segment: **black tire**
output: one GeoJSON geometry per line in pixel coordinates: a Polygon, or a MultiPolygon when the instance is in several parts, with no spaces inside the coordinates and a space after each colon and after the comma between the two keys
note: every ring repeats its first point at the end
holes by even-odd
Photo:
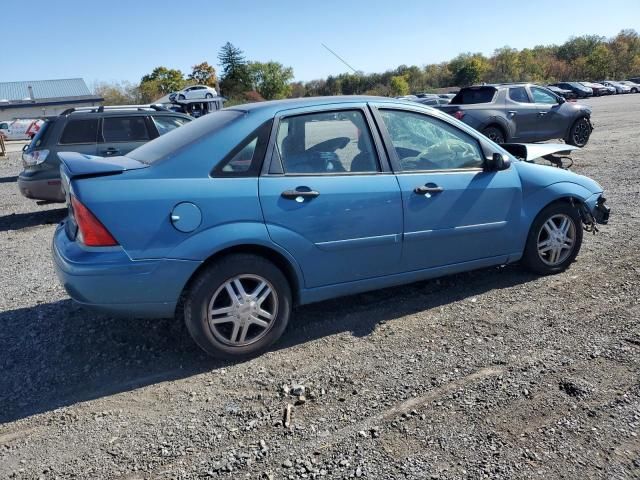
{"type": "Polygon", "coordinates": [[[591,125],[589,121],[586,117],[581,117],[574,122],[565,141],[568,144],[576,146],[581,148],[585,146],[588,142],[591,134],[592,129],[591,125]]]}
{"type": "Polygon", "coordinates": [[[209,99],[213,98],[213,95],[211,93],[207,93],[205,96],[205,98],[209,99]]]}
{"type": "MultiPolygon", "coordinates": [[[[279,268],[263,257],[249,254],[231,254],[213,263],[200,273],[190,288],[184,303],[184,317],[187,328],[195,342],[206,352],[212,356],[229,360],[253,357],[262,353],[281,337],[287,326],[292,308],[291,289],[286,277],[279,268]],[[221,340],[220,323],[215,328],[209,324],[210,302],[213,309],[213,296],[224,288],[225,283],[240,276],[257,276],[262,280],[266,280],[276,293],[276,301],[272,300],[275,306],[275,317],[261,336],[251,343],[244,345],[232,345],[221,340]]],[[[227,324],[232,331],[235,324],[227,324]]]]}
{"type": "Polygon", "coordinates": [[[503,132],[499,127],[491,126],[484,129],[481,133],[491,140],[498,144],[505,143],[505,136],[503,132]]]}
{"type": "Polygon", "coordinates": [[[535,273],[542,275],[549,275],[563,272],[574,261],[580,250],[583,237],[583,231],[581,218],[579,212],[571,204],[563,202],[556,202],[545,207],[536,217],[529,232],[522,260],[524,266],[535,273]],[[547,221],[553,218],[554,223],[558,218],[563,216],[573,222],[572,226],[575,238],[572,244],[572,248],[564,259],[556,264],[549,264],[549,254],[543,254],[539,253],[538,244],[540,238],[548,234],[544,226],[547,221]]]}
{"type": "Polygon", "coordinates": [[[181,94],[179,95],[178,96],[178,100],[185,100],[185,96],[181,94]]]}
{"type": "Polygon", "coordinates": [[[638,93],[638,89],[634,87],[634,88],[631,89],[631,93],[638,93]]]}

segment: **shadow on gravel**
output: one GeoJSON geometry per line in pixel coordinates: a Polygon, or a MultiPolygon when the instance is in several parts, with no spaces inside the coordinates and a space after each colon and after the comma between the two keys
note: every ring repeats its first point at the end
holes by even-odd
{"type": "Polygon", "coordinates": [[[48,224],[56,224],[62,221],[65,217],[67,213],[67,208],[57,208],[55,209],[26,213],[12,214],[0,217],[0,231],[18,230],[24,228],[48,224]]]}
{"type": "MultiPolygon", "coordinates": [[[[142,320],[116,319],[94,314],[74,304],[68,300],[0,313],[0,424],[57,408],[157,383],[186,377],[226,366],[230,363],[208,358],[192,342],[182,322],[171,320],[142,320]]],[[[527,282],[536,277],[514,267],[474,272],[367,293],[298,308],[284,337],[273,349],[277,351],[341,332],[349,332],[360,337],[368,336],[379,324],[407,315],[480,294],[488,290],[503,288],[527,282]]]]}
{"type": "Polygon", "coordinates": [[[16,176],[10,176],[8,177],[0,177],[0,183],[12,183],[17,181],[18,177],[16,176]]]}

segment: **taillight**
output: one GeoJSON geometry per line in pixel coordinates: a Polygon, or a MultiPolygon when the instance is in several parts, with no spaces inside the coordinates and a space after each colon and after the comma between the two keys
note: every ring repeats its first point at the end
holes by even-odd
{"type": "Polygon", "coordinates": [[[78,227],[78,240],[88,246],[102,247],[109,246],[116,246],[118,243],[99,220],[94,216],[92,212],[88,209],[75,197],[71,195],[71,203],[75,220],[78,227]]]}
{"type": "Polygon", "coordinates": [[[458,110],[452,114],[456,119],[461,120],[462,120],[465,115],[464,111],[458,110]]]}

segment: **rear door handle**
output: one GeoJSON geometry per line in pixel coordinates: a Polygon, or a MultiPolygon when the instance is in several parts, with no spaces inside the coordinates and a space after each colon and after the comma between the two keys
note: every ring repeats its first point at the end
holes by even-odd
{"type": "Polygon", "coordinates": [[[507,113],[511,116],[513,116],[517,115],[517,111],[508,111],[507,113]]]}
{"type": "Polygon", "coordinates": [[[306,198],[314,198],[319,196],[320,194],[319,192],[302,187],[298,187],[297,189],[293,190],[286,190],[281,193],[282,197],[289,200],[294,200],[299,203],[304,202],[306,198]]]}
{"type": "Polygon", "coordinates": [[[547,114],[549,112],[541,111],[543,112],[538,112],[538,114],[539,116],[543,116],[547,114]]]}
{"type": "Polygon", "coordinates": [[[419,186],[414,189],[414,193],[421,195],[425,195],[430,194],[443,192],[444,191],[443,187],[432,184],[428,184],[423,186],[419,186]]]}
{"type": "Polygon", "coordinates": [[[120,150],[119,150],[115,148],[111,147],[104,150],[101,152],[105,154],[108,156],[120,154],[120,150]]]}

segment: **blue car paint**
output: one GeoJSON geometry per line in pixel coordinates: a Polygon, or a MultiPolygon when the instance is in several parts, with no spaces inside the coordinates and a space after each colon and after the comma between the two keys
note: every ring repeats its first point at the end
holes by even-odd
{"type": "MultiPolygon", "coordinates": [[[[53,247],[57,274],[74,300],[114,313],[127,313],[134,316],[172,317],[177,301],[190,278],[208,258],[229,248],[256,246],[269,250],[288,263],[298,289],[296,297],[301,304],[442,275],[516,261],[521,257],[529,227],[538,212],[555,199],[573,197],[593,208],[602,190],[596,182],[564,170],[519,162],[466,125],[439,111],[407,102],[355,97],[333,97],[249,104],[231,123],[180,148],[147,168],[133,168],[135,160],[125,157],[110,159],[116,172],[122,162],[121,174],[82,178],[73,177],[89,166],[77,159],[65,157],[62,168],[72,191],[110,231],[121,245],[108,250],[84,247],[69,239],[63,227],[56,230],[53,247]],[[469,133],[490,149],[508,156],[512,166],[504,171],[442,172],[330,176],[264,176],[244,178],[211,178],[211,169],[253,129],[280,114],[350,106],[357,107],[368,102],[428,113],[469,133]],[[196,204],[203,214],[199,227],[190,232],[182,232],[171,226],[170,213],[181,201],[196,204]],[[322,195],[307,202],[283,201],[281,191],[302,186],[317,188],[322,195]],[[411,193],[414,187],[429,182],[445,185],[445,191],[426,198],[411,193]]],[[[156,140],[167,143],[191,127],[206,131],[206,121],[213,113],[156,140]]],[[[145,147],[154,148],[154,140],[145,147]]]]}

